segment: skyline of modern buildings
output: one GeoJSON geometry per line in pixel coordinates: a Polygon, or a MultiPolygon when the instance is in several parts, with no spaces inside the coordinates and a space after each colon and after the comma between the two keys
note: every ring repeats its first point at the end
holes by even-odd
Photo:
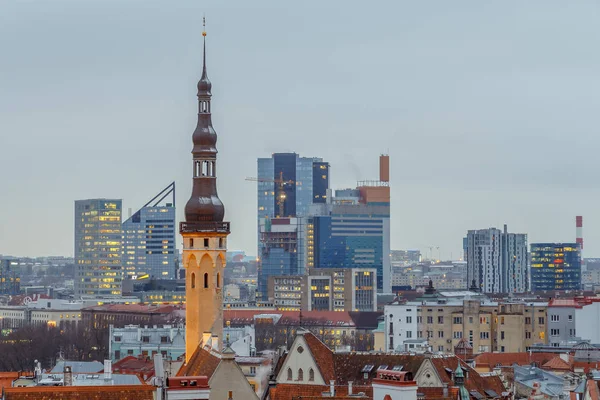
{"type": "Polygon", "coordinates": [[[308,158],[314,170],[323,171],[323,175],[313,174],[312,191],[308,209],[304,208],[308,203],[298,201],[297,193],[292,193],[291,186],[281,185],[291,174],[285,176],[278,182],[271,180],[271,164],[276,168],[284,168],[284,164],[278,157],[286,161],[289,169],[298,168],[301,159],[294,153],[276,154],[270,159],[259,159],[258,164],[259,171],[258,190],[259,205],[258,216],[259,252],[258,291],[261,301],[273,301],[267,294],[267,284],[270,276],[287,276],[311,274],[319,269],[342,268],[376,268],[377,291],[389,293],[391,289],[391,278],[389,156],[380,156],[380,176],[378,180],[359,182],[355,189],[328,189],[328,164],[308,158]],[[285,208],[277,199],[281,191],[290,189],[280,199],[294,203],[292,211],[297,213],[301,204],[303,208],[300,214],[293,217],[262,216],[265,211],[285,208]],[[276,194],[271,196],[264,184],[269,184],[276,194]],[[267,163],[270,168],[263,168],[267,163]]]}
{"type": "Polygon", "coordinates": [[[174,182],[160,192],[151,200],[127,219],[123,224],[123,260],[124,278],[135,279],[147,275],[151,278],[164,279],[175,279],[176,260],[178,255],[175,237],[176,226],[175,189],[174,182]],[[171,194],[171,202],[164,202],[165,198],[171,194]]]}
{"type": "Polygon", "coordinates": [[[467,264],[467,282],[470,286],[474,282],[476,287],[484,293],[519,293],[526,292],[529,288],[528,248],[527,241],[527,234],[519,234],[509,233],[506,224],[503,230],[493,228],[474,230],[469,230],[463,242],[467,264]]]}
{"type": "Polygon", "coordinates": [[[122,199],[88,199],[75,201],[74,247],[75,261],[75,274],[74,289],[76,295],[90,295],[94,296],[111,295],[121,295],[123,274],[122,263],[122,226],[121,222],[122,210],[122,199]]]}

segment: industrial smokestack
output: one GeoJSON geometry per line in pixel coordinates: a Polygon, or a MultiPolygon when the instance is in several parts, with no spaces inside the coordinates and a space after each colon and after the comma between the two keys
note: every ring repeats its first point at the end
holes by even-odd
{"type": "Polygon", "coordinates": [[[389,182],[389,155],[381,155],[380,158],[380,176],[379,178],[381,182],[389,182]]]}
{"type": "Polygon", "coordinates": [[[587,270],[587,268],[586,264],[584,260],[583,251],[584,244],[583,237],[583,217],[581,216],[576,216],[576,243],[579,245],[581,262],[581,270],[582,272],[587,270]]]}
{"type": "Polygon", "coordinates": [[[583,221],[582,216],[576,216],[576,242],[580,245],[580,249],[583,250],[584,245],[583,240],[583,235],[582,231],[583,227],[583,221]]]}

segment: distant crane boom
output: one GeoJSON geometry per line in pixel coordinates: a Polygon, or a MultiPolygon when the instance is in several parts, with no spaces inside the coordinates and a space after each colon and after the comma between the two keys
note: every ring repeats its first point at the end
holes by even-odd
{"type": "Polygon", "coordinates": [[[269,182],[277,184],[278,186],[277,200],[278,210],[279,211],[277,217],[284,217],[284,207],[286,199],[286,195],[284,189],[285,185],[292,184],[298,184],[298,182],[291,180],[283,180],[283,172],[279,172],[279,179],[260,178],[254,177],[248,177],[245,179],[246,181],[265,182],[269,182]]]}

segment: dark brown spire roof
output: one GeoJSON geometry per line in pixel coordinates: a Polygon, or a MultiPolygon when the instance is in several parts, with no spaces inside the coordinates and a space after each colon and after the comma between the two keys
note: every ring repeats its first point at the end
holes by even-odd
{"type": "MultiPolygon", "coordinates": [[[[186,223],[209,222],[222,222],[224,217],[224,205],[218,197],[216,179],[217,135],[212,125],[211,112],[211,91],[212,85],[207,76],[206,59],[206,33],[203,32],[204,39],[203,50],[203,69],[201,78],[197,85],[198,91],[197,95],[199,107],[197,125],[192,136],[193,142],[193,147],[192,151],[194,163],[194,173],[192,194],[185,207],[186,223]]],[[[207,228],[198,226],[198,230],[207,228]]],[[[188,228],[192,226],[188,224],[188,228]]]]}

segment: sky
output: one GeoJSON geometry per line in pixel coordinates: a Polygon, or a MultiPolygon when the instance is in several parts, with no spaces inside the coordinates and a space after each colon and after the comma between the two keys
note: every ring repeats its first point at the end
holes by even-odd
{"type": "Polygon", "coordinates": [[[597,0],[411,1],[264,1],[40,0],[20,1],[0,0],[0,254],[20,256],[73,255],[74,200],[99,197],[123,199],[124,210],[137,209],[172,181],[176,181],[179,218],[191,191],[191,135],[195,127],[197,109],[196,86],[202,68],[202,15],[206,15],[208,74],[213,84],[213,124],[219,136],[218,191],[232,225],[228,248],[256,252],[256,183],[244,179],[256,175],[256,159],[277,152],[297,152],[302,156],[321,157],[330,163],[333,188],[355,187],[357,180],[377,178],[379,154],[390,153],[392,206],[391,241],[393,250],[438,247],[441,258],[460,258],[466,230],[508,226],[510,232],[527,233],[530,242],[575,241],[575,215],[584,215],[585,257],[600,256],[599,158],[600,138],[600,4],[597,0]]]}

